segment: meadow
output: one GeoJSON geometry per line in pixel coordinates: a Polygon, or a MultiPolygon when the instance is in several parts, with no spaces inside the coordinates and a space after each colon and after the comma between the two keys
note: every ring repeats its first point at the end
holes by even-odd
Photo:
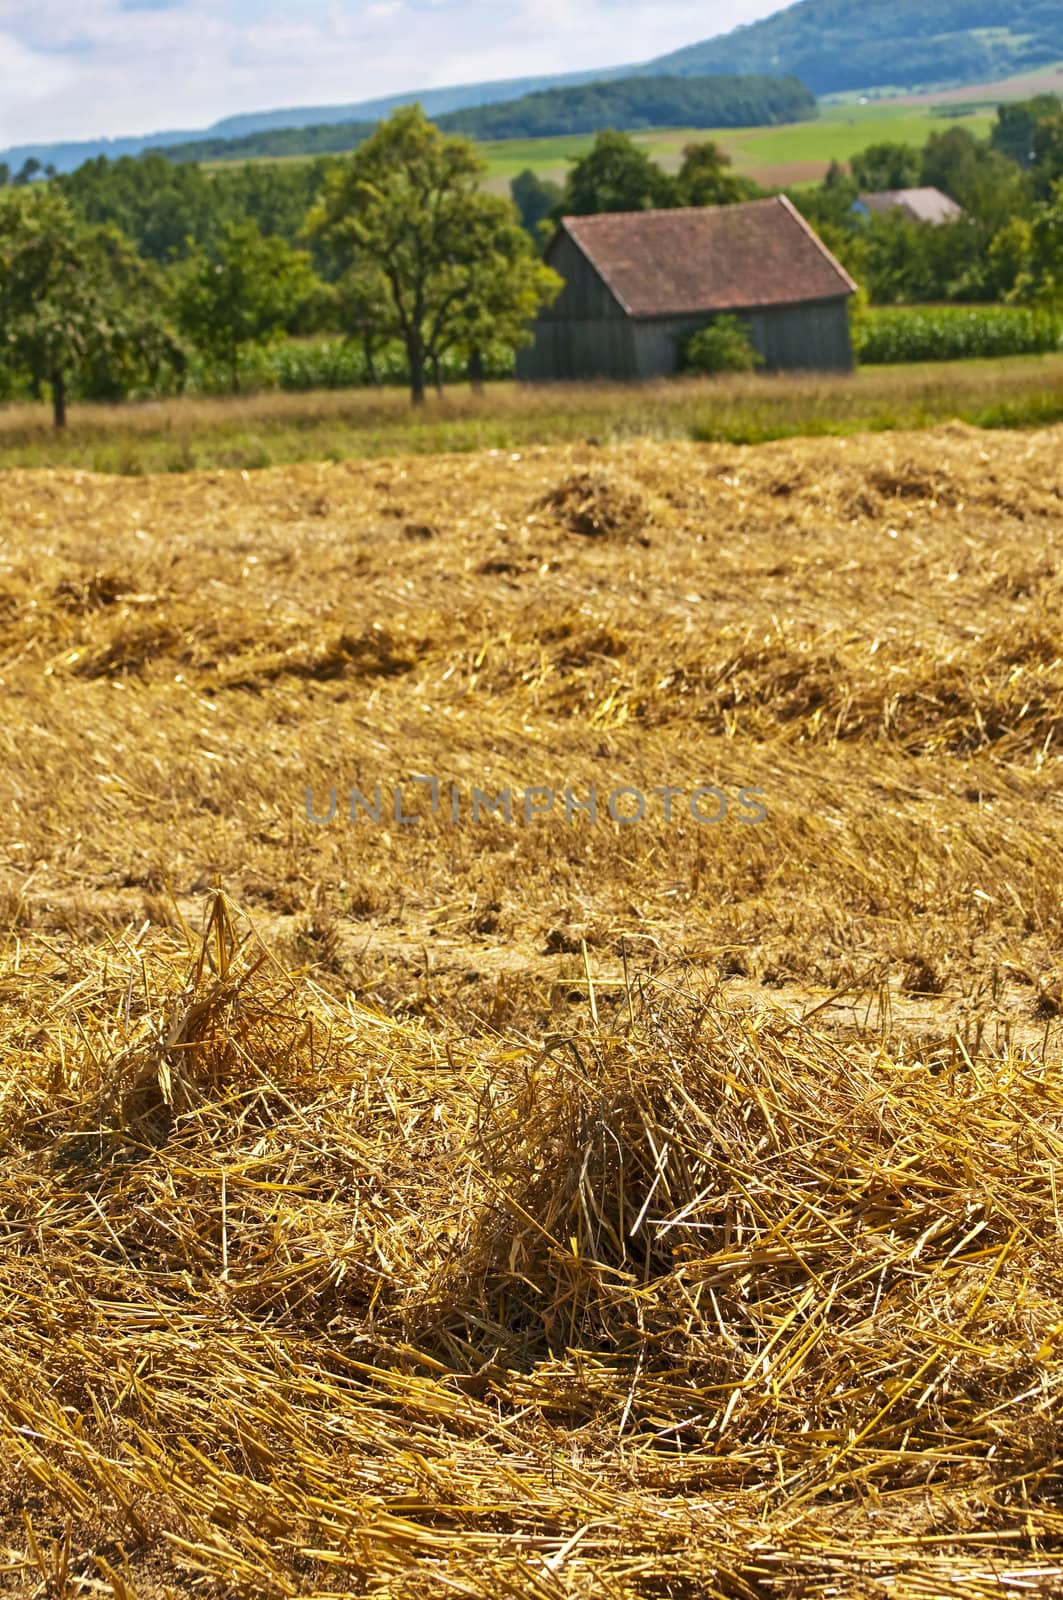
{"type": "MultiPolygon", "coordinates": [[[[50,467],[11,466],[12,431],[40,426],[7,414],[0,493],[1,945],[0,954],[0,1593],[161,1600],[187,1596],[665,1600],[916,1600],[1058,1595],[1063,1584],[1059,1416],[1063,1314],[1058,1173],[1061,1138],[1063,427],[991,432],[953,419],[919,430],[742,444],[668,435],[666,398],[576,391],[568,439],[512,438],[553,424],[504,394],[411,420],[393,396],[315,399],[247,399],[228,413],[280,451],[309,415],[307,449],[333,429],[338,459],[223,471],[220,431],[205,469],[144,474],[170,409],[110,440],[139,452],[139,470],[111,477],[84,469],[110,422],[77,414],[50,467]],[[764,820],[744,816],[740,791],[759,794],[764,820]],[[528,815],[528,787],[556,796],[528,815]]],[[[189,447],[220,424],[220,402],[191,401],[183,414],[189,447]]],[[[1027,392],[1026,365],[1000,366],[1000,396],[1027,392]]],[[[688,435],[703,390],[674,402],[688,435]]]]}
{"type": "MultiPolygon", "coordinates": [[[[227,468],[249,469],[299,462],[492,449],[504,450],[583,441],[605,444],[639,438],[753,443],[790,437],[919,428],[955,419],[987,429],[1048,424],[1063,419],[1063,354],[867,366],[850,375],[788,374],[673,379],[636,385],[488,383],[482,397],[453,384],[414,411],[402,385],[302,393],[271,390],[236,397],[199,395],[117,404],[75,404],[65,430],[54,430],[48,406],[11,402],[0,407],[0,467],[69,467],[122,475],[227,468]]],[[[962,307],[944,309],[949,329],[968,315],[962,307]]],[[[901,314],[922,323],[937,314],[918,310],[901,314]]],[[[890,335],[892,316],[884,312],[884,336],[890,335]]],[[[903,322],[899,351],[910,340],[903,322]]]]}

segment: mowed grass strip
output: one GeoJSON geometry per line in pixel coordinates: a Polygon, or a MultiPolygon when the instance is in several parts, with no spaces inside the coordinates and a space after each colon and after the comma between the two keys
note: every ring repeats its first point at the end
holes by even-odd
{"type": "Polygon", "coordinates": [[[1063,420],[1063,354],[874,368],[851,375],[811,374],[684,379],[640,384],[490,385],[482,397],[451,387],[415,412],[402,388],[216,398],[195,397],[120,405],[78,404],[64,433],[53,430],[47,407],[21,404],[0,408],[0,467],[70,467],[123,475],[223,468],[251,469],[300,462],[475,451],[582,442],[609,444],[639,438],[751,444],[800,436],[844,435],[864,431],[916,430],[954,419],[984,428],[1042,426],[1063,420]]]}

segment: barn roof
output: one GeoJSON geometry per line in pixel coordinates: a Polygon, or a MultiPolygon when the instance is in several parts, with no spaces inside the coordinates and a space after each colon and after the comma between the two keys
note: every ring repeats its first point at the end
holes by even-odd
{"type": "Polygon", "coordinates": [[[718,207],[699,207],[562,218],[561,228],[579,248],[629,315],[637,317],[680,315],[775,306],[836,298],[854,293],[857,286],[784,195],[764,200],[718,207]]]}
{"type": "Polygon", "coordinates": [[[880,212],[901,209],[914,220],[937,225],[963,216],[962,208],[949,196],[936,187],[919,187],[862,194],[857,198],[869,211],[880,212]]]}

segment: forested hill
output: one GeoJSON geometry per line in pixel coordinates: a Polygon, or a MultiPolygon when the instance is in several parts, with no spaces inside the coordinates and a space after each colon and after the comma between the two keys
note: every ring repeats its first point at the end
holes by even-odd
{"type": "Polygon", "coordinates": [[[480,139],[504,139],[595,132],[607,126],[628,131],[644,128],[677,127],[741,127],[788,123],[817,116],[816,97],[794,76],[776,77],[763,75],[686,77],[665,75],[627,78],[568,88],[539,91],[512,103],[459,110],[439,119],[442,127],[480,139]]]}
{"type": "Polygon", "coordinates": [[[881,87],[907,88],[998,79],[1063,59],[1063,4],[1058,0],[891,0],[891,4],[869,4],[867,0],[802,0],[797,4],[756,23],[659,58],[640,71],[698,75],[721,72],[795,74],[817,94],[881,87]]]}
{"type": "MultiPolygon", "coordinates": [[[[611,127],[627,131],[665,127],[736,127],[770,125],[808,119],[817,115],[817,100],[796,77],[716,76],[708,77],[637,77],[532,93],[510,103],[467,108],[436,117],[439,127],[480,140],[523,138],[588,133],[611,127]]],[[[352,122],[308,127],[265,130],[234,139],[212,137],[165,147],[160,152],[175,161],[212,161],[329,154],[354,149],[372,133],[375,123],[352,122]]]]}

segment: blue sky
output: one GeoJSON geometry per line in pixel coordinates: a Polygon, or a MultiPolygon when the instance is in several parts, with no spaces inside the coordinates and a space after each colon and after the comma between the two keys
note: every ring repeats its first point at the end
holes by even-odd
{"type": "Polygon", "coordinates": [[[413,88],[637,62],[780,10],[779,0],[655,0],[415,0],[49,0],[0,0],[0,145],[201,127],[230,113],[296,105],[341,103],[413,88]]]}

